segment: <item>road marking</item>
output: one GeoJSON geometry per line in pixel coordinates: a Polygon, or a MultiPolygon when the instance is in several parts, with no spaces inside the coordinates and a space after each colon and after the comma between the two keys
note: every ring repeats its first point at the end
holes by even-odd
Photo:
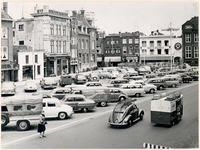
{"type": "MultiPolygon", "coordinates": [[[[67,124],[64,124],[64,125],[53,128],[45,132],[48,134],[55,132],[62,129],[63,128],[69,127],[75,124],[82,122],[84,122],[91,119],[92,118],[97,118],[106,114],[111,113],[112,110],[111,110],[101,113],[90,116],[86,118],[84,118],[80,120],[75,121],[67,124]]],[[[39,137],[38,133],[31,135],[17,140],[3,144],[1,143],[4,148],[7,146],[12,146],[10,145],[24,140],[29,140],[27,139],[33,138],[37,136],[39,137]]],[[[199,83],[197,81],[197,83],[189,85],[189,86],[181,87],[170,90],[170,92],[172,92],[186,88],[190,87],[191,86],[193,86],[199,83]]],[[[142,103],[147,101],[152,97],[145,97],[145,98],[146,99],[138,100],[134,103],[138,104],[136,103],[142,103]]]]}
{"type": "Polygon", "coordinates": [[[171,149],[171,148],[163,146],[153,144],[147,143],[143,143],[143,147],[145,148],[152,149],[171,149]]]}

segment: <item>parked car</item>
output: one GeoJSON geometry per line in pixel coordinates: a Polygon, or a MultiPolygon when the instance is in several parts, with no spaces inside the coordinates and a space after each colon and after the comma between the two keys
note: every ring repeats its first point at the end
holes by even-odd
{"type": "Polygon", "coordinates": [[[65,95],[61,101],[64,104],[66,104],[72,107],[73,109],[73,111],[85,111],[87,112],[88,110],[92,110],[96,108],[96,105],[94,101],[86,98],[84,95],[73,94],[71,95],[65,95]]]}
{"type": "Polygon", "coordinates": [[[178,78],[179,82],[180,85],[182,82],[182,77],[178,74],[173,74],[169,75],[162,76],[164,77],[168,77],[166,78],[171,77],[178,78]]]}
{"type": "Polygon", "coordinates": [[[56,82],[54,78],[50,77],[45,77],[47,78],[42,78],[40,81],[41,88],[45,89],[48,88],[56,88],[58,83],[56,82]]]}
{"type": "Polygon", "coordinates": [[[97,73],[90,73],[88,77],[88,81],[99,81],[99,78],[97,73]]]}
{"type": "Polygon", "coordinates": [[[189,76],[184,73],[179,73],[180,77],[181,76],[183,83],[187,82],[190,83],[188,82],[193,81],[193,78],[189,76]]]}
{"type": "Polygon", "coordinates": [[[122,78],[125,79],[129,81],[135,80],[133,81],[139,80],[143,80],[145,78],[142,76],[132,76],[130,77],[128,76],[126,78],[126,76],[122,78]]]}
{"type": "Polygon", "coordinates": [[[111,115],[110,115],[108,120],[108,124],[112,126],[129,126],[129,127],[133,125],[133,121],[134,122],[138,120],[143,120],[144,112],[143,110],[138,108],[134,102],[135,100],[130,99],[128,100],[118,102],[116,106],[114,108],[111,115]]]}
{"type": "Polygon", "coordinates": [[[102,79],[107,78],[111,79],[112,76],[111,73],[105,70],[97,70],[93,72],[97,73],[99,78],[102,79]]]}
{"type": "Polygon", "coordinates": [[[87,79],[85,75],[83,74],[77,74],[75,77],[74,83],[77,84],[85,84],[87,81],[87,79]]]}
{"type": "Polygon", "coordinates": [[[30,91],[35,91],[36,93],[37,89],[37,86],[35,82],[33,81],[27,81],[24,86],[24,90],[25,92],[30,91]]]}
{"type": "Polygon", "coordinates": [[[123,91],[119,88],[109,88],[111,96],[111,102],[114,102],[122,100],[126,100],[128,97],[128,95],[123,91]]]}
{"type": "Polygon", "coordinates": [[[167,86],[166,81],[162,78],[153,78],[149,79],[146,83],[148,84],[152,84],[156,86],[157,86],[157,90],[162,90],[166,88],[167,88],[167,86]]]}
{"type": "Polygon", "coordinates": [[[62,104],[60,100],[56,98],[47,98],[43,99],[43,110],[45,113],[45,117],[48,118],[58,118],[62,120],[72,116],[73,112],[73,108],[71,106],[64,104],[62,104]]]}
{"type": "Polygon", "coordinates": [[[88,82],[84,85],[87,87],[90,87],[93,86],[91,87],[96,86],[101,86],[103,85],[99,82],[88,82]]]}
{"type": "Polygon", "coordinates": [[[136,80],[138,81],[133,81],[129,83],[131,84],[132,83],[137,84],[141,84],[143,87],[145,92],[148,93],[155,93],[157,90],[157,86],[156,86],[152,84],[147,84],[142,80],[136,80]]]}
{"type": "Polygon", "coordinates": [[[75,76],[78,74],[76,73],[69,73],[71,74],[67,74],[71,76],[73,83],[75,79],[75,76]]]}
{"type": "Polygon", "coordinates": [[[167,73],[169,72],[158,72],[156,73],[157,77],[162,77],[169,74],[167,73]]]}
{"type": "Polygon", "coordinates": [[[177,77],[163,77],[164,81],[165,80],[168,87],[173,87],[174,88],[180,85],[179,80],[177,77]]]}
{"type": "Polygon", "coordinates": [[[72,77],[70,75],[64,74],[65,75],[61,75],[60,78],[59,82],[60,86],[71,85],[72,83],[72,77]]]}
{"type": "Polygon", "coordinates": [[[154,74],[146,74],[145,77],[147,80],[151,78],[155,78],[158,77],[154,74]]]}
{"type": "Polygon", "coordinates": [[[16,84],[15,86],[14,82],[2,82],[1,85],[1,96],[14,95],[16,94],[16,84]]]}
{"type": "Polygon", "coordinates": [[[120,87],[121,90],[129,96],[134,96],[138,97],[146,95],[145,94],[145,92],[143,86],[140,84],[122,84],[120,87]]]}
{"type": "Polygon", "coordinates": [[[72,94],[72,89],[68,88],[55,88],[57,89],[53,89],[49,94],[50,95],[53,97],[55,97],[61,100],[66,94],[72,94]]]}
{"type": "Polygon", "coordinates": [[[110,79],[106,85],[105,83],[105,86],[110,87],[118,87],[122,84],[128,83],[128,80],[124,79],[111,79],[111,81],[110,79]]]}
{"type": "Polygon", "coordinates": [[[115,79],[119,76],[119,72],[115,70],[114,70],[110,72],[111,74],[111,79],[115,79]]]}

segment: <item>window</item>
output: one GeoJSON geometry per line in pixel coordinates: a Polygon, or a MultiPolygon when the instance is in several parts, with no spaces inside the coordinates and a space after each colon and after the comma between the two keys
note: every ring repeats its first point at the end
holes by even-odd
{"type": "Polygon", "coordinates": [[[56,53],[58,53],[58,41],[56,41],[56,53]]]}
{"type": "Polygon", "coordinates": [[[27,110],[35,110],[36,108],[36,106],[34,105],[27,105],[27,110]]]}
{"type": "Polygon", "coordinates": [[[83,63],[85,63],[85,54],[83,54],[83,63]]]}
{"type": "Polygon", "coordinates": [[[95,49],[95,41],[93,39],[92,44],[92,49],[95,49]]]}
{"type": "Polygon", "coordinates": [[[142,47],[146,47],[146,41],[142,41],[142,47]]]}
{"type": "Polygon", "coordinates": [[[17,105],[19,106],[14,105],[16,106],[13,106],[13,110],[16,111],[22,111],[23,109],[22,105],[17,105]]]}
{"type": "Polygon", "coordinates": [[[19,41],[19,45],[24,45],[24,41],[19,41]]]}
{"type": "Polygon", "coordinates": [[[133,40],[131,39],[129,39],[129,44],[132,44],[133,42],[133,40]]]}
{"type": "Polygon", "coordinates": [[[191,34],[185,34],[185,41],[186,43],[190,43],[191,41],[191,34]]]}
{"type": "Polygon", "coordinates": [[[142,49],[142,54],[145,55],[147,54],[147,50],[146,49],[142,49]]]}
{"type": "Polygon", "coordinates": [[[59,41],[59,49],[58,53],[61,53],[61,41],[59,41]]]}
{"type": "Polygon", "coordinates": [[[86,43],[85,48],[88,49],[88,40],[86,40],[86,43]]]}
{"type": "Polygon", "coordinates": [[[154,49],[150,49],[150,55],[154,55],[154,49]]]}
{"type": "Polygon", "coordinates": [[[107,41],[107,45],[109,45],[109,41],[107,41]]]}
{"type": "MultiPolygon", "coordinates": [[[[15,37],[15,31],[13,31],[13,37],[15,37]]],[[[3,33],[2,32],[2,34],[3,34],[3,33]]]]}
{"type": "Polygon", "coordinates": [[[132,52],[133,48],[131,45],[129,48],[129,54],[134,54],[132,52]]]}
{"type": "Polygon", "coordinates": [[[55,107],[57,105],[54,103],[49,102],[47,103],[48,107],[55,107]]]}
{"type": "Polygon", "coordinates": [[[199,58],[199,49],[196,45],[194,48],[194,58],[199,58]]]}
{"type": "MultiPolygon", "coordinates": [[[[7,29],[8,28],[2,28],[2,34],[1,38],[8,38],[7,29]]],[[[14,36],[14,30],[13,32],[13,38],[14,36]]]]}
{"type": "Polygon", "coordinates": [[[54,25],[52,23],[50,26],[50,34],[53,35],[54,35],[54,25]]]}
{"type": "Polygon", "coordinates": [[[66,36],[66,26],[63,26],[63,36],[66,36]]]}
{"type": "Polygon", "coordinates": [[[157,52],[160,56],[161,53],[161,49],[158,49],[157,52]]]}
{"type": "Polygon", "coordinates": [[[125,44],[126,44],[126,39],[123,39],[122,43],[125,44]]]}
{"type": "Polygon", "coordinates": [[[63,94],[63,90],[59,90],[54,93],[56,94],[63,94]]]}
{"type": "Polygon", "coordinates": [[[63,41],[63,53],[66,53],[66,41],[63,41]]]}
{"type": "Polygon", "coordinates": [[[61,25],[59,25],[59,35],[61,35],[61,25]]]}
{"type": "Polygon", "coordinates": [[[186,46],[185,49],[185,58],[191,58],[191,46],[186,46]]]}
{"type": "Polygon", "coordinates": [[[169,46],[169,41],[167,40],[164,41],[165,45],[165,46],[169,46]]]}
{"type": "Polygon", "coordinates": [[[126,54],[127,52],[127,47],[125,46],[123,46],[123,53],[126,54]]]}
{"type": "Polygon", "coordinates": [[[81,39],[79,39],[79,49],[81,49],[81,39]]]}
{"type": "Polygon", "coordinates": [[[82,38],[82,43],[81,48],[84,49],[84,40],[82,38]]]}
{"type": "Polygon", "coordinates": [[[167,54],[169,54],[169,49],[165,49],[165,54],[169,55],[167,54]]]}
{"type": "Polygon", "coordinates": [[[120,53],[120,50],[116,50],[116,53],[120,53]]]}
{"type": "Polygon", "coordinates": [[[38,65],[37,68],[37,74],[40,75],[40,65],[38,65]]]}
{"type": "Polygon", "coordinates": [[[75,100],[76,101],[84,101],[84,99],[80,97],[76,97],[75,100]]]}
{"type": "Polygon", "coordinates": [[[58,25],[56,25],[56,35],[58,35],[58,25]]]}
{"type": "Polygon", "coordinates": [[[26,54],[25,59],[26,64],[29,64],[29,55],[27,55],[26,54]]]}
{"type": "Polygon", "coordinates": [[[154,41],[150,41],[150,47],[154,47],[154,41]]]}
{"type": "Polygon", "coordinates": [[[38,63],[38,55],[35,55],[35,63],[38,63]]]}
{"type": "Polygon", "coordinates": [[[22,24],[20,25],[19,26],[19,31],[24,31],[24,25],[22,24]]]}
{"type": "Polygon", "coordinates": [[[157,46],[160,47],[161,47],[161,41],[157,41],[157,46]]]}
{"type": "Polygon", "coordinates": [[[139,39],[135,39],[135,44],[139,44],[139,39]]]}
{"type": "Polygon", "coordinates": [[[50,43],[51,45],[50,44],[51,49],[51,53],[54,53],[54,41],[52,39],[50,43]]]}
{"type": "Polygon", "coordinates": [[[194,42],[198,42],[199,40],[198,34],[194,34],[194,42]]]}
{"type": "Polygon", "coordinates": [[[6,46],[2,46],[1,49],[1,59],[3,60],[7,60],[8,58],[8,47],[6,46]]]}

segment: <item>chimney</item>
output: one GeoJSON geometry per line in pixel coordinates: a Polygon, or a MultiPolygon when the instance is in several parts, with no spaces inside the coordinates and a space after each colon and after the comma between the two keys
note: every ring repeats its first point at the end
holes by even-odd
{"type": "Polygon", "coordinates": [[[35,7],[34,5],[34,13],[37,13],[38,7],[37,3],[35,7]]]}
{"type": "Polygon", "coordinates": [[[81,11],[81,15],[83,15],[84,17],[85,10],[79,10],[81,11]]]}
{"type": "Polygon", "coordinates": [[[72,17],[76,17],[77,16],[77,12],[78,11],[74,10],[72,12],[72,17]]]}
{"type": "Polygon", "coordinates": [[[8,3],[7,2],[3,2],[3,8],[4,12],[8,13],[8,3]]]}

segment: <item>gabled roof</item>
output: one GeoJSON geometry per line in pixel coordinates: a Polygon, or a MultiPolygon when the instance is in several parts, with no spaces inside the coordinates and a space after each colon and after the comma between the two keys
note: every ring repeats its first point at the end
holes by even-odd
{"type": "Polygon", "coordinates": [[[196,16],[191,19],[185,22],[182,26],[186,25],[187,24],[192,24],[196,30],[197,28],[198,30],[198,17],[196,16]]]}
{"type": "Polygon", "coordinates": [[[3,10],[1,10],[1,20],[13,21],[13,19],[3,10]]]}

